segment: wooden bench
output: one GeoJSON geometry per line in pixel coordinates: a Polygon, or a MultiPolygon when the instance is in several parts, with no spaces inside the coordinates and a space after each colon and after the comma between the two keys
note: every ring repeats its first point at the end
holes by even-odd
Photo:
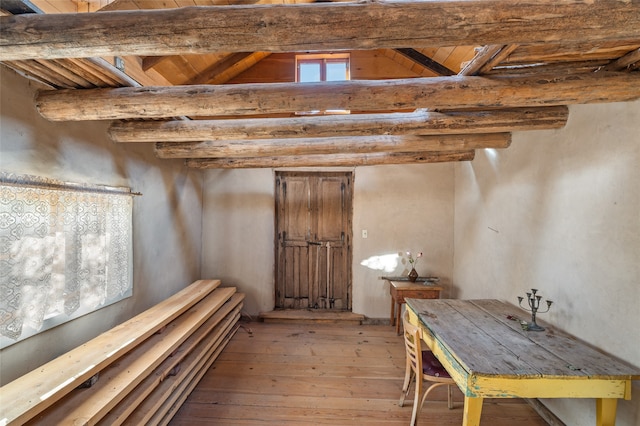
{"type": "Polygon", "coordinates": [[[0,388],[0,424],[71,424],[75,425],[94,424],[116,425],[123,424],[167,424],[171,418],[237,330],[244,297],[233,288],[222,288],[219,280],[199,280],[157,305],[25,375],[0,388]]]}

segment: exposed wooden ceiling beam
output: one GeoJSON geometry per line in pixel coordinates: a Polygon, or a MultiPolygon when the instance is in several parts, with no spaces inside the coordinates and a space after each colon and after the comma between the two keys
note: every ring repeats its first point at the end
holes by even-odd
{"type": "Polygon", "coordinates": [[[366,80],[316,83],[271,83],[204,86],[187,86],[41,91],[36,95],[36,107],[43,117],[53,121],[175,117],[179,116],[251,115],[302,111],[344,109],[355,111],[396,110],[424,108],[447,109],[484,109],[630,101],[640,99],[640,73],[598,73],[571,75],[548,75],[473,77],[459,76],[373,81],[366,80]]]}
{"type": "Polygon", "coordinates": [[[640,47],[630,52],[618,59],[608,64],[600,69],[599,71],[618,71],[626,69],[635,63],[640,61],[640,47]]]}
{"type": "Polygon", "coordinates": [[[394,50],[410,59],[414,62],[432,71],[441,76],[455,75],[456,73],[445,66],[418,51],[418,50],[411,48],[398,48],[394,50]]]}
{"type": "Polygon", "coordinates": [[[112,122],[108,132],[113,142],[183,142],[209,140],[225,140],[281,138],[359,136],[370,136],[379,135],[489,133],[560,128],[565,125],[568,117],[568,108],[564,106],[551,107],[525,108],[505,110],[471,111],[439,113],[421,110],[411,113],[365,114],[305,117],[214,120],[138,121],[120,122],[112,122]]]}
{"type": "Polygon", "coordinates": [[[493,68],[501,63],[511,55],[520,45],[514,44],[504,46],[479,69],[476,74],[481,75],[486,73],[492,70],[493,68]]]}
{"type": "Polygon", "coordinates": [[[474,160],[475,150],[458,152],[444,152],[396,153],[343,154],[315,155],[276,157],[232,158],[186,159],[186,166],[199,169],[216,168],[230,169],[235,168],[266,168],[289,167],[349,167],[394,164],[407,164],[464,161],[474,160]]]}
{"type": "Polygon", "coordinates": [[[612,0],[543,0],[515,3],[509,0],[425,1],[346,3],[316,3],[312,4],[197,7],[136,11],[119,11],[90,14],[68,14],[1,16],[0,21],[0,60],[49,59],[65,57],[136,56],[160,56],[192,53],[265,51],[274,52],[339,49],[410,48],[465,45],[496,45],[532,43],[640,39],[640,2],[612,0]]]}
{"type": "Polygon", "coordinates": [[[344,153],[403,152],[424,152],[459,151],[472,149],[489,148],[499,149],[508,147],[511,142],[511,133],[494,133],[490,134],[458,135],[435,135],[425,136],[405,135],[401,136],[387,135],[352,137],[277,139],[240,140],[232,141],[174,142],[163,142],[156,144],[156,155],[160,158],[204,158],[227,157],[260,157],[327,154],[344,153]]]}
{"type": "Polygon", "coordinates": [[[486,45],[479,49],[473,59],[463,65],[458,75],[464,76],[468,76],[477,75],[482,67],[484,67],[495,55],[501,51],[505,47],[502,45],[486,45]]]}

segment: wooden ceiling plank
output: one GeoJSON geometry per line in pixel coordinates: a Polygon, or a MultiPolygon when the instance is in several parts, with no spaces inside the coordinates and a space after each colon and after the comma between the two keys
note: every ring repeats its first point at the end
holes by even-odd
{"type": "Polygon", "coordinates": [[[115,78],[102,70],[93,63],[84,58],[80,59],[65,58],[59,61],[65,61],[65,65],[71,69],[77,74],[81,76],[90,83],[94,87],[106,87],[128,85],[123,83],[121,80],[115,78]]]}
{"type": "Polygon", "coordinates": [[[68,59],[59,59],[55,60],[37,61],[44,67],[49,68],[54,73],[67,79],[73,83],[69,87],[91,88],[100,87],[88,80],[80,73],[76,72],[76,71],[68,59]]]}
{"type": "Polygon", "coordinates": [[[139,9],[147,9],[149,10],[153,9],[166,8],[175,8],[180,7],[175,0],[164,0],[160,1],[156,0],[134,0],[134,2],[139,9]]]}
{"type": "Polygon", "coordinates": [[[599,71],[617,71],[624,70],[629,68],[630,69],[632,65],[639,61],[640,61],[640,48],[639,48],[628,53],[620,58],[601,68],[599,71]]]}
{"type": "Polygon", "coordinates": [[[255,65],[260,61],[272,54],[269,52],[253,52],[253,53],[225,70],[210,80],[210,84],[225,84],[234,78],[255,65]]]}
{"type": "Polygon", "coordinates": [[[475,150],[458,152],[447,152],[393,153],[344,154],[319,155],[276,157],[232,158],[186,159],[185,163],[187,167],[202,169],[215,168],[231,169],[238,168],[267,168],[290,167],[346,167],[367,166],[391,164],[406,164],[429,163],[460,161],[473,161],[475,154],[475,150]]]}
{"type": "Polygon", "coordinates": [[[112,123],[108,131],[112,140],[119,143],[146,142],[184,142],[210,140],[264,139],[271,138],[281,139],[307,137],[346,137],[384,135],[424,135],[478,133],[491,133],[562,128],[568,119],[568,108],[564,106],[528,108],[505,110],[469,111],[440,113],[421,110],[412,113],[366,114],[308,117],[235,119],[227,120],[128,121],[117,121],[112,123]]]}
{"type": "Polygon", "coordinates": [[[104,6],[100,10],[100,12],[112,11],[135,10],[139,10],[139,8],[136,4],[134,0],[116,0],[104,6]]]}
{"type": "Polygon", "coordinates": [[[564,43],[530,44],[522,45],[515,51],[503,62],[511,64],[518,64],[544,62],[549,63],[553,62],[597,60],[606,59],[611,60],[616,59],[640,47],[640,40],[634,40],[629,42],[607,43],[564,43]]]}
{"type": "Polygon", "coordinates": [[[148,71],[150,69],[154,67],[163,61],[169,58],[169,56],[146,56],[142,58],[142,62],[141,66],[144,71],[148,71]]]}
{"type": "Polygon", "coordinates": [[[46,63],[44,64],[36,60],[28,60],[26,61],[9,61],[7,64],[17,70],[21,71],[25,74],[34,77],[43,82],[56,88],[70,89],[76,87],[75,82],[67,78],[52,70],[46,63]]]}
{"type": "Polygon", "coordinates": [[[491,134],[444,135],[417,136],[413,135],[396,136],[392,135],[383,135],[356,137],[310,138],[245,140],[227,141],[212,141],[177,143],[173,142],[160,142],[156,144],[155,151],[157,156],[162,159],[179,158],[261,157],[284,156],[299,156],[340,153],[409,152],[445,152],[487,148],[500,149],[509,147],[511,140],[511,133],[493,133],[491,134]]]}
{"type": "Polygon", "coordinates": [[[251,55],[251,52],[239,52],[230,54],[220,61],[215,63],[195,77],[184,83],[189,85],[206,84],[213,80],[221,74],[237,64],[251,55]]]}
{"type": "Polygon", "coordinates": [[[276,52],[337,49],[358,49],[472,45],[498,45],[532,43],[640,39],[640,2],[625,2],[614,0],[560,2],[549,0],[514,4],[508,0],[471,0],[460,2],[434,0],[428,1],[345,3],[321,3],[290,5],[272,5],[192,7],[141,11],[114,11],[86,14],[25,15],[0,17],[0,61],[30,59],[50,59],[63,57],[140,56],[160,56],[192,53],[265,51],[276,52]],[[451,16],[456,16],[456,29],[451,26],[451,16]],[[389,25],[389,22],[402,22],[402,25],[389,25]]]}
{"type": "Polygon", "coordinates": [[[451,53],[443,63],[443,64],[457,73],[461,70],[462,64],[473,58],[475,51],[475,46],[457,46],[451,53]]]}
{"type": "Polygon", "coordinates": [[[356,111],[385,111],[427,108],[451,110],[526,107],[632,101],[640,98],[640,75],[636,73],[602,72],[591,74],[477,77],[457,76],[376,81],[372,80],[313,83],[276,83],[129,88],[41,91],[36,96],[36,107],[42,116],[53,121],[66,121],[187,116],[244,115],[270,114],[286,112],[341,109],[356,111]]]}

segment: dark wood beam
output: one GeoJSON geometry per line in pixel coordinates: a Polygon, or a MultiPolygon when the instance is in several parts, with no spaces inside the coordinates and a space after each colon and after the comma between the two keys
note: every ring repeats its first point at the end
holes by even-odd
{"type": "Polygon", "coordinates": [[[188,167],[201,169],[216,168],[230,169],[235,168],[266,168],[289,167],[349,167],[394,164],[407,164],[430,163],[461,161],[470,161],[474,159],[475,150],[458,152],[448,152],[392,153],[346,154],[312,155],[280,157],[232,158],[187,159],[185,163],[188,167]]]}
{"type": "Polygon", "coordinates": [[[640,2],[612,0],[543,0],[515,3],[510,0],[431,0],[433,1],[320,3],[311,4],[192,7],[153,10],[111,11],[88,14],[61,14],[0,16],[0,60],[49,59],[65,57],[135,56],[157,56],[222,52],[247,52],[258,51],[281,52],[339,49],[411,48],[464,45],[496,45],[555,42],[624,40],[640,38],[640,2]]]}
{"type": "Polygon", "coordinates": [[[406,57],[418,64],[432,71],[441,76],[446,76],[455,75],[456,73],[440,63],[425,55],[415,49],[411,48],[398,48],[394,50],[406,57]]]}
{"type": "Polygon", "coordinates": [[[640,98],[640,73],[601,72],[592,74],[476,77],[457,76],[390,80],[370,80],[312,83],[270,83],[206,86],[187,86],[41,91],[36,95],[36,108],[48,120],[90,120],[187,116],[248,115],[287,113],[302,111],[341,109],[356,111],[381,111],[429,108],[448,110],[503,108],[632,101],[640,98]]]}

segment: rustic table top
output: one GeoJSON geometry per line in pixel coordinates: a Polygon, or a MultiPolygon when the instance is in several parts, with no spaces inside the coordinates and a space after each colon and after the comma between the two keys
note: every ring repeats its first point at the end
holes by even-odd
{"type": "MultiPolygon", "coordinates": [[[[419,319],[420,325],[426,333],[425,340],[434,352],[454,369],[458,385],[470,395],[476,394],[485,396],[500,397],[496,388],[483,395],[478,380],[494,380],[505,379],[500,384],[502,396],[541,397],[561,397],[566,390],[557,389],[545,382],[551,380],[571,380],[594,379],[624,381],[640,379],[640,369],[602,352],[572,336],[538,320],[539,324],[545,326],[547,330],[539,332],[523,330],[520,321],[530,321],[530,313],[514,305],[497,300],[417,299],[407,298],[407,305],[419,319]],[[540,390],[525,388],[522,379],[538,380],[540,390]],[[517,395],[522,392],[529,395],[517,395]]],[[[619,390],[609,397],[630,397],[630,387],[620,383],[619,390]]],[[[593,397],[603,397],[600,390],[589,391],[584,394],[594,393],[593,397]]]]}
{"type": "Polygon", "coordinates": [[[426,285],[439,282],[440,278],[438,277],[419,277],[413,282],[409,280],[407,276],[389,277],[384,276],[380,278],[391,282],[394,286],[399,287],[407,285],[415,285],[416,283],[419,285],[426,285]]]}

